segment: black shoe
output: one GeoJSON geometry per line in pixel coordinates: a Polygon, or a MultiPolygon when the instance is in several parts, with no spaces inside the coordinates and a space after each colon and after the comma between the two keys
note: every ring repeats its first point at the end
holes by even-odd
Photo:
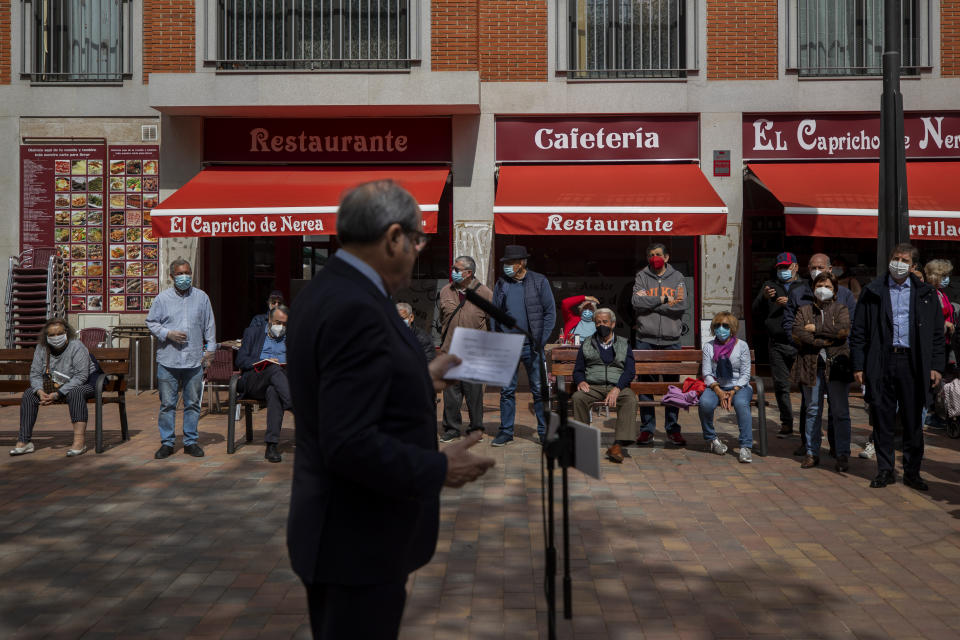
{"type": "Polygon", "coordinates": [[[836,459],[837,457],[836,453],[836,449],[833,447],[831,447],[828,454],[831,458],[836,459]]]}
{"type": "MultiPolygon", "coordinates": [[[[450,442],[456,440],[460,438],[460,432],[455,429],[450,428],[445,430],[443,434],[439,438],[440,442],[445,443],[450,442]]],[[[469,430],[468,433],[469,436],[469,430]]]]}
{"type": "Polygon", "coordinates": [[[791,454],[794,456],[801,457],[805,457],[807,454],[806,446],[801,443],[796,450],[791,454]]]}
{"type": "Polygon", "coordinates": [[[278,446],[277,443],[266,443],[266,446],[264,458],[272,463],[278,463],[282,461],[282,457],[278,450],[278,446]]]}
{"type": "Polygon", "coordinates": [[[162,445],[155,453],[155,459],[165,459],[174,453],[174,447],[167,445],[162,445]]]}
{"type": "Polygon", "coordinates": [[[204,457],[205,454],[203,449],[197,444],[192,444],[184,447],[184,453],[188,454],[193,457],[204,457]]]}
{"type": "Polygon", "coordinates": [[[914,474],[904,474],[903,479],[903,484],[919,491],[929,491],[929,486],[920,476],[918,472],[914,474]]]}
{"type": "Polygon", "coordinates": [[[889,470],[881,470],[871,482],[869,486],[872,488],[883,488],[890,484],[896,483],[896,477],[894,472],[889,470]]]}
{"type": "Polygon", "coordinates": [[[793,430],[792,425],[783,424],[777,434],[777,438],[788,438],[793,434],[793,430]]]}

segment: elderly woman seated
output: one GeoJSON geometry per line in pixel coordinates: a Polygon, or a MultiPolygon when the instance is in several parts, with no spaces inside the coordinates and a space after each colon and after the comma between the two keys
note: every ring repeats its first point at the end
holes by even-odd
{"type": "Polygon", "coordinates": [[[704,343],[702,350],[702,377],[707,388],[700,397],[699,414],[703,435],[709,451],[721,455],[726,454],[727,446],[720,441],[714,428],[714,414],[717,407],[735,411],[739,428],[739,462],[752,463],[751,449],[753,444],[751,410],[750,405],[753,391],[750,385],[751,366],[750,349],[745,341],[737,339],[738,320],[732,313],[724,311],[717,314],[712,320],[710,329],[714,338],[704,343]]]}
{"type": "Polygon", "coordinates": [[[87,400],[95,395],[94,382],[98,367],[83,344],[65,319],[54,318],[47,321],[40,333],[40,341],[35,350],[30,372],[31,387],[24,393],[21,401],[19,438],[15,447],[9,452],[12,457],[34,452],[35,448],[31,441],[33,429],[38,415],[39,407],[61,402],[68,404],[74,434],[72,447],[65,453],[69,457],[83,454],[87,449],[84,443],[86,426],[88,421],[87,400]]]}
{"type": "Polygon", "coordinates": [[[566,298],[561,303],[561,310],[563,321],[563,331],[561,335],[561,342],[569,344],[583,343],[596,332],[596,327],[594,316],[599,305],[598,299],[592,296],[578,295],[566,298]]]}

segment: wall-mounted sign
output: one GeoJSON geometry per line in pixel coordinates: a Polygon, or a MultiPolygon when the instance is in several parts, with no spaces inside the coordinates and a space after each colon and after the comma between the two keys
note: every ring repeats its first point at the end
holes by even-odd
{"type": "Polygon", "coordinates": [[[65,260],[70,277],[70,312],[103,311],[104,277],[104,207],[106,183],[105,167],[106,149],[105,145],[22,145],[21,150],[21,193],[20,238],[21,250],[55,247],[58,254],[65,260]]]}
{"type": "Polygon", "coordinates": [[[714,150],[713,155],[713,177],[728,177],[731,175],[730,154],[730,150],[714,150]]]}
{"type": "Polygon", "coordinates": [[[209,162],[286,163],[395,163],[418,162],[444,163],[451,161],[451,122],[449,118],[363,118],[341,119],[295,119],[207,118],[204,122],[204,160],[209,162]]]}
{"type": "MultiPolygon", "coordinates": [[[[881,124],[879,113],[829,114],[787,114],[745,114],[743,118],[743,156],[745,160],[775,159],[784,160],[809,159],[879,159],[881,124]]],[[[960,158],[960,112],[924,112],[904,114],[904,143],[907,158],[960,158]]]]}
{"type": "Polygon", "coordinates": [[[680,116],[552,117],[503,117],[496,120],[496,162],[628,162],[678,160],[696,161],[699,157],[699,122],[697,114],[680,116]]]}

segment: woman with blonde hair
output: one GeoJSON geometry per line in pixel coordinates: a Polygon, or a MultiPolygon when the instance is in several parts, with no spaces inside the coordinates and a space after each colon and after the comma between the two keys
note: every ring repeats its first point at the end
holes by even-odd
{"type": "Polygon", "coordinates": [[[945,344],[950,345],[952,336],[955,330],[953,309],[952,304],[943,289],[949,284],[952,271],[952,264],[950,260],[944,259],[935,259],[928,261],[924,268],[925,281],[935,288],[943,310],[945,344]]]}
{"type": "Polygon", "coordinates": [[[720,441],[714,428],[714,414],[717,407],[735,411],[739,428],[739,462],[752,463],[751,449],[753,445],[751,403],[753,391],[750,385],[751,360],[749,347],[746,342],[735,337],[739,327],[738,319],[728,310],[715,315],[709,328],[714,338],[704,343],[702,350],[702,378],[707,387],[701,396],[698,409],[703,436],[707,444],[707,450],[720,455],[726,454],[727,446],[720,441]]]}

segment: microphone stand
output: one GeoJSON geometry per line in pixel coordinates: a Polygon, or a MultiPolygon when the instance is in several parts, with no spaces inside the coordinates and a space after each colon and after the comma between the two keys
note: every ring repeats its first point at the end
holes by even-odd
{"type": "MultiPolygon", "coordinates": [[[[548,640],[556,640],[556,593],[557,551],[555,541],[555,518],[554,473],[556,465],[560,465],[562,478],[562,516],[564,565],[563,590],[564,619],[572,619],[572,582],[570,572],[569,529],[569,497],[568,468],[575,465],[575,440],[573,428],[569,426],[568,395],[565,389],[558,389],[559,424],[556,435],[552,440],[546,441],[547,433],[544,434],[543,453],[547,462],[547,485],[548,507],[545,556],[545,593],[548,611],[548,640]]],[[[549,406],[546,402],[548,383],[544,350],[530,332],[519,327],[514,318],[469,288],[465,290],[465,298],[505,327],[518,330],[530,341],[531,351],[537,358],[540,371],[541,393],[545,413],[549,413],[549,406]]]]}

